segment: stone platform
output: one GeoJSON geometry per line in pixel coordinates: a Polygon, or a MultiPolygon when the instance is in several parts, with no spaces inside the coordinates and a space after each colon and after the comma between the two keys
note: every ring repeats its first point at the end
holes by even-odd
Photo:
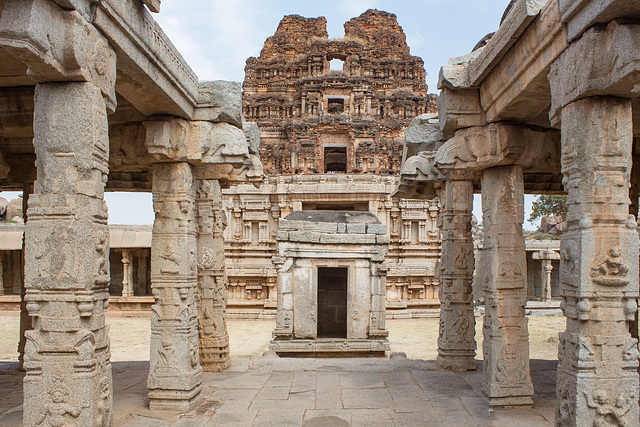
{"type": "MultiPolygon", "coordinates": [[[[193,410],[186,413],[149,410],[146,385],[149,362],[113,362],[114,401],[114,426],[288,426],[461,426],[551,426],[554,422],[556,361],[531,360],[531,376],[535,386],[534,405],[528,408],[490,408],[480,390],[482,378],[482,364],[478,362],[478,371],[459,373],[439,369],[434,361],[399,359],[297,359],[264,357],[256,359],[233,360],[230,369],[221,373],[204,372],[202,387],[203,401],[193,410]]],[[[13,362],[0,362],[0,426],[22,426],[22,373],[17,370],[18,364],[13,362]]]]}

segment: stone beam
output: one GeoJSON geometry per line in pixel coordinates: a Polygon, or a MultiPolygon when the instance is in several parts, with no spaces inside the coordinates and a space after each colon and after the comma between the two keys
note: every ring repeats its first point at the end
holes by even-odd
{"type": "Polygon", "coordinates": [[[585,97],[607,95],[634,98],[640,93],[640,51],[637,47],[640,43],[640,24],[627,24],[617,21],[612,21],[608,25],[592,27],[566,49],[551,66],[549,75],[552,97],[552,103],[549,115],[552,123],[559,123],[562,108],[574,101],[585,97]]]}
{"type": "Polygon", "coordinates": [[[165,114],[186,118],[192,118],[198,100],[199,84],[197,77],[148,11],[140,0],[103,0],[96,5],[93,23],[108,39],[116,52],[118,63],[118,77],[116,83],[116,91],[129,101],[140,111],[147,116],[165,114]]]}
{"type": "Polygon", "coordinates": [[[512,6],[504,20],[500,25],[498,29],[475,60],[470,65],[469,73],[471,82],[474,86],[478,86],[491,71],[501,60],[507,52],[528,26],[540,12],[547,0],[517,0],[512,6]]]}
{"type": "Polygon", "coordinates": [[[638,286],[638,237],[635,218],[629,215],[629,183],[632,155],[631,100],[612,97],[595,97],[578,100],[562,109],[562,170],[568,197],[567,229],[561,239],[560,291],[563,313],[567,318],[566,331],[559,334],[559,342],[556,390],[556,426],[607,425],[610,416],[614,425],[638,425],[638,341],[629,335],[628,322],[633,321],[637,308],[638,286]]]}
{"type": "Polygon", "coordinates": [[[635,1],[621,0],[558,0],[562,22],[567,26],[567,35],[570,41],[572,41],[577,38],[592,26],[599,23],[607,23],[617,18],[636,18],[640,17],[640,3],[635,1]]]}
{"type": "Polygon", "coordinates": [[[551,102],[547,77],[551,63],[560,55],[567,45],[565,29],[559,19],[557,1],[548,1],[531,24],[527,28],[480,83],[480,96],[482,107],[486,113],[487,121],[492,122],[503,120],[510,120],[550,127],[546,113],[551,102]]]}
{"type": "Polygon", "coordinates": [[[106,38],[76,10],[65,10],[49,0],[7,0],[0,16],[0,50],[2,54],[11,56],[13,60],[17,59],[26,66],[26,73],[31,82],[78,81],[91,82],[100,89],[107,100],[107,106],[112,113],[115,109],[116,101],[114,86],[116,81],[116,55],[106,38]]]}

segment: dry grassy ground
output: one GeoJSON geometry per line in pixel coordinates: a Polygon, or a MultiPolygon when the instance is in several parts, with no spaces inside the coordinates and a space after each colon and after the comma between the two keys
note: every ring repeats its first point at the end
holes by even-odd
{"type": "MultiPolygon", "coordinates": [[[[434,360],[437,356],[438,319],[423,319],[401,320],[387,320],[387,326],[390,332],[389,339],[392,352],[405,352],[408,358],[434,360]]],[[[112,361],[141,360],[149,360],[150,317],[121,317],[111,316],[106,318],[110,329],[112,361]]],[[[228,323],[232,358],[248,358],[260,356],[268,347],[275,324],[273,320],[239,321],[235,320],[228,323]]],[[[530,345],[530,359],[556,359],[558,338],[557,333],[564,329],[565,321],[562,316],[529,316],[530,345]]],[[[19,331],[19,318],[17,312],[0,312],[0,361],[17,361],[17,347],[19,331]]],[[[481,319],[476,323],[477,358],[482,358],[482,323],[481,319]]]]}

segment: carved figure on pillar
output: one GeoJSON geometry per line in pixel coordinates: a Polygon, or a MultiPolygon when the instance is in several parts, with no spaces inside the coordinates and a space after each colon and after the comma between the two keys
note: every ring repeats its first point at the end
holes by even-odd
{"type": "Polygon", "coordinates": [[[559,426],[599,425],[635,425],[638,419],[638,363],[637,340],[630,336],[627,322],[633,320],[637,309],[638,285],[638,240],[635,218],[629,215],[629,180],[631,165],[632,127],[631,101],[610,97],[592,97],[573,102],[562,109],[562,162],[563,182],[568,195],[567,231],[562,235],[562,260],[560,268],[562,307],[567,320],[566,331],[560,334],[557,376],[558,397],[556,411],[559,426]],[[569,417],[566,408],[571,408],[569,417]]]}
{"type": "Polygon", "coordinates": [[[475,354],[476,347],[475,336],[475,321],[471,288],[474,264],[473,257],[473,243],[471,233],[471,223],[473,204],[473,186],[471,180],[450,179],[444,182],[438,192],[441,204],[442,244],[441,261],[437,272],[440,283],[439,296],[441,302],[440,327],[438,342],[438,362],[442,367],[458,370],[476,369],[475,354]]]}
{"type": "Polygon", "coordinates": [[[226,307],[228,287],[225,265],[223,233],[227,223],[226,216],[222,210],[222,195],[219,182],[215,180],[197,180],[198,189],[196,203],[198,229],[197,234],[198,285],[197,289],[199,342],[200,358],[202,366],[205,371],[218,371],[226,369],[230,364],[229,351],[229,341],[226,323],[226,307]]]}
{"type": "Polygon", "coordinates": [[[155,303],[152,307],[149,389],[150,409],[161,409],[187,411],[196,405],[200,397],[202,369],[198,361],[198,324],[196,302],[197,271],[192,264],[191,256],[196,250],[196,232],[193,209],[185,209],[185,206],[193,206],[195,202],[194,172],[191,164],[178,163],[156,163],[153,168],[153,195],[156,218],[154,222],[152,246],[151,277],[155,303]]]}
{"type": "Polygon", "coordinates": [[[533,388],[529,368],[529,349],[527,321],[524,308],[527,299],[526,280],[526,264],[524,240],[522,233],[522,223],[524,219],[524,194],[522,168],[518,166],[499,166],[482,171],[482,190],[483,222],[485,229],[482,269],[479,273],[484,285],[485,299],[485,313],[483,331],[484,337],[483,346],[484,362],[482,390],[489,397],[491,405],[532,405],[533,388]]]}

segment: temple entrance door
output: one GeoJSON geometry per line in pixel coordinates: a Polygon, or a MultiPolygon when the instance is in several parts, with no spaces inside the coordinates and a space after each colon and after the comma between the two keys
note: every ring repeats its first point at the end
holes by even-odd
{"type": "Polygon", "coordinates": [[[317,299],[317,334],[318,338],[347,338],[347,290],[348,268],[339,268],[319,267],[317,288],[318,292],[317,299]]]}

